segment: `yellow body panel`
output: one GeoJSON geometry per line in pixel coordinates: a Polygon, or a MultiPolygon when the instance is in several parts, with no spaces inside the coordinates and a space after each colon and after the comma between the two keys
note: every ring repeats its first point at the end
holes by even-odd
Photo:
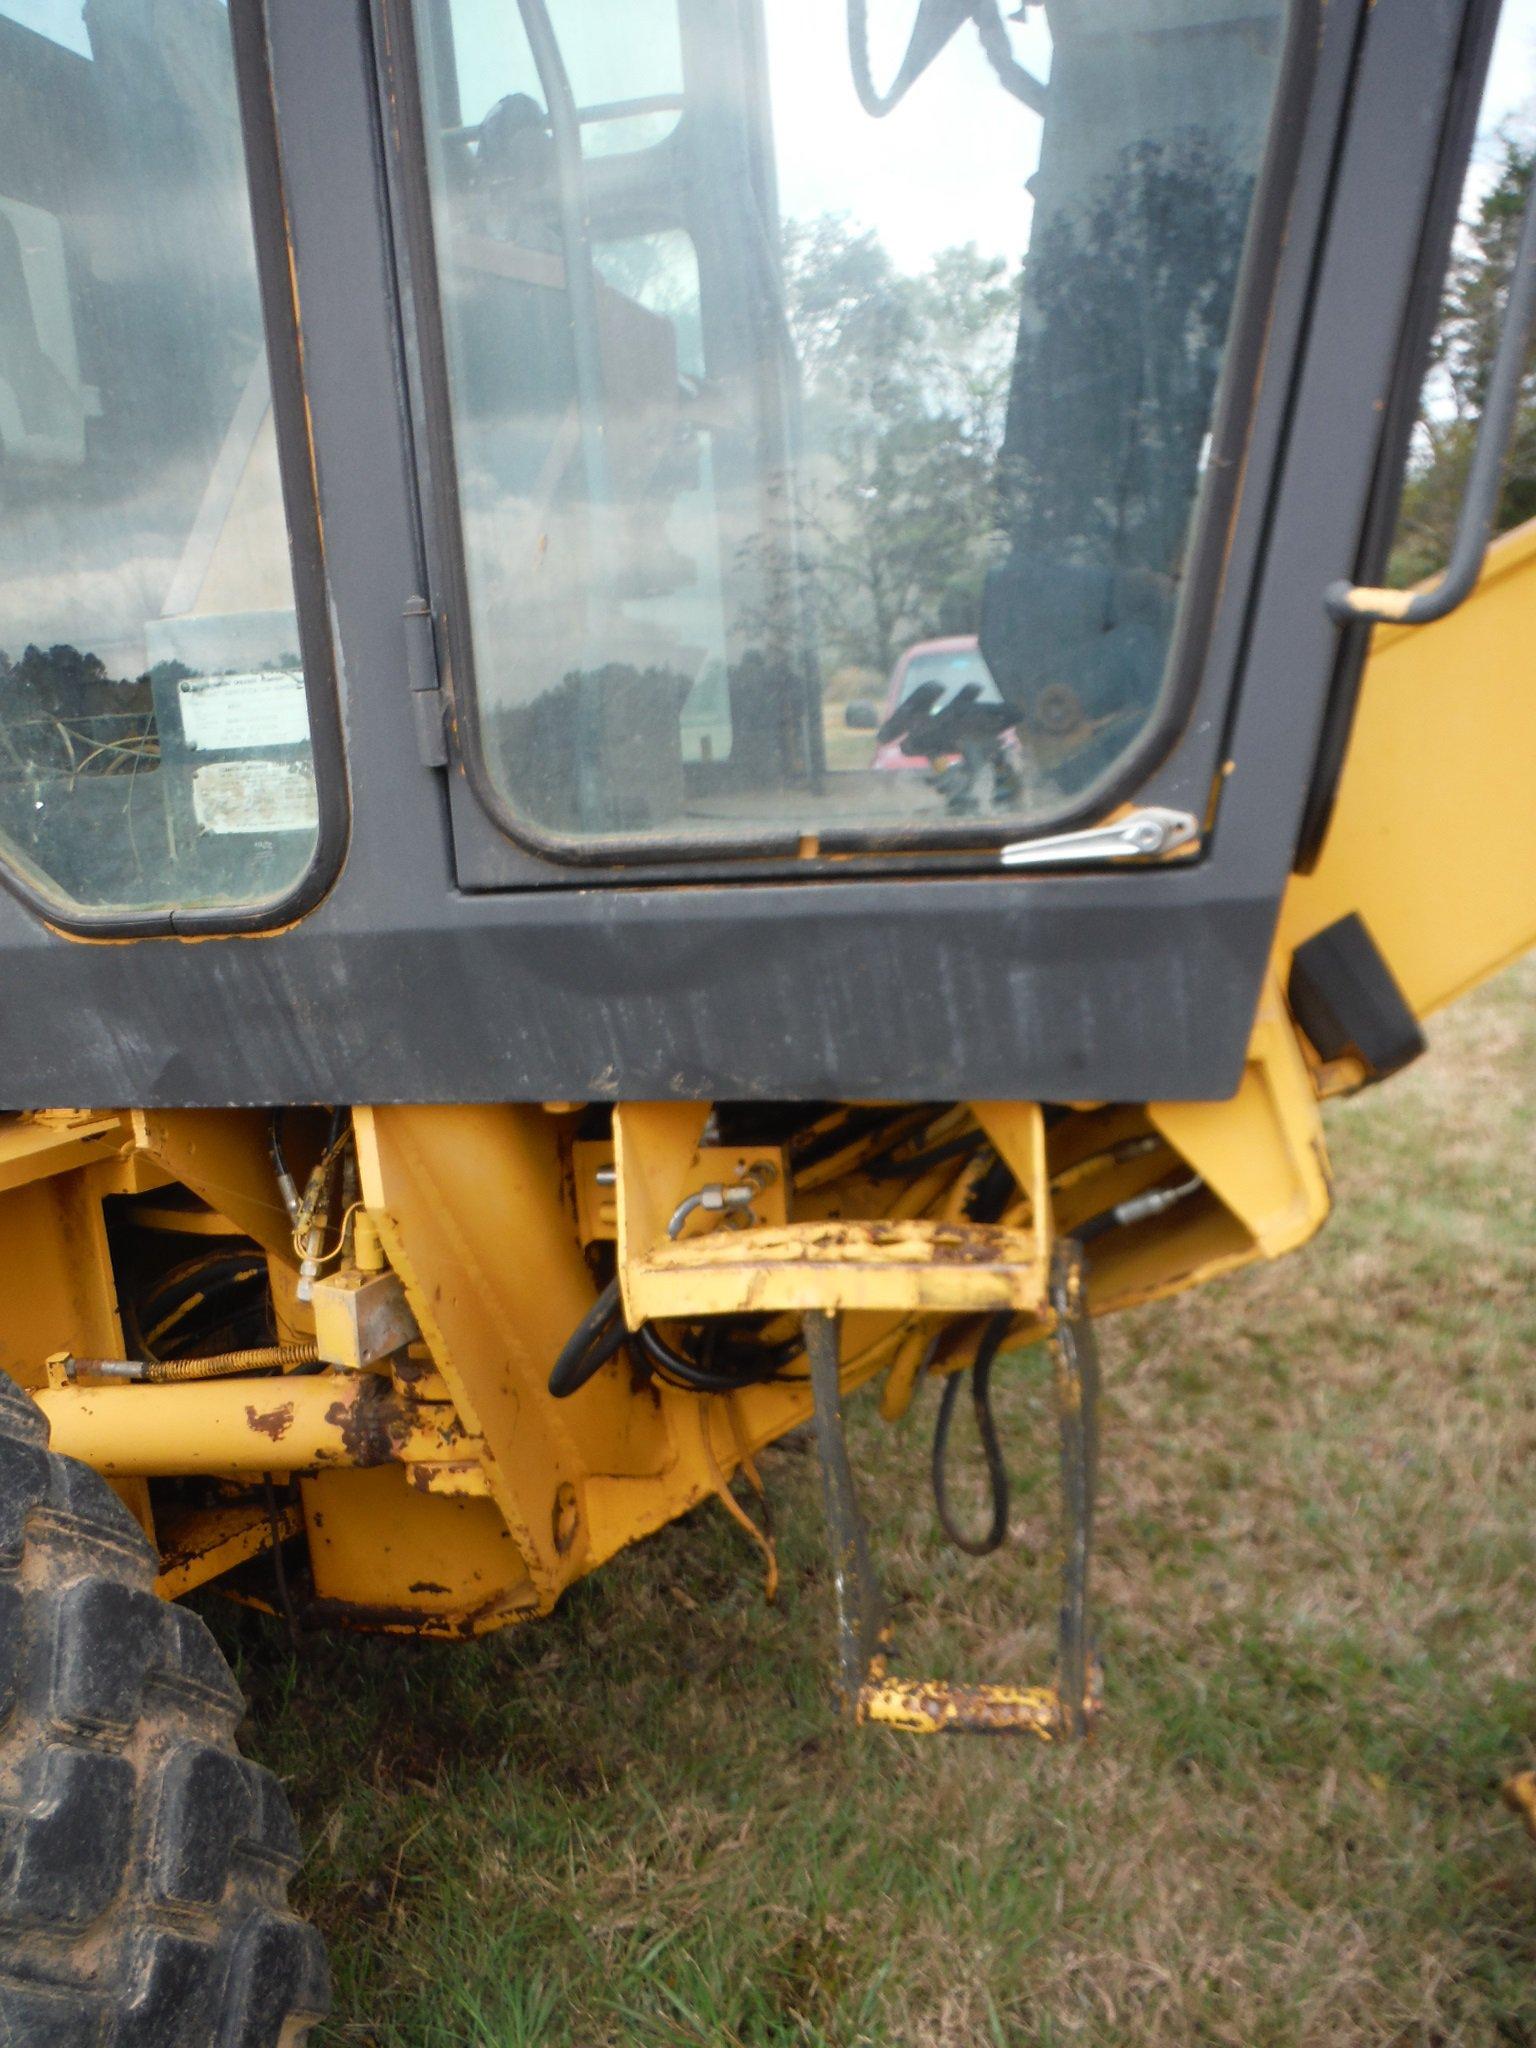
{"type": "Polygon", "coordinates": [[[1361,915],[1416,1014],[1428,1015],[1536,944],[1536,665],[1536,524],[1533,520],[1494,543],[1475,595],[1443,620],[1419,627],[1377,627],[1332,820],[1315,874],[1292,880],[1281,911],[1280,948],[1285,957],[1306,938],[1352,911],[1361,915]]]}
{"type": "Polygon", "coordinates": [[[542,1606],[505,1519],[489,1499],[446,1499],[420,1494],[400,1467],[382,1466],[360,1471],[325,1473],[302,1482],[301,1490],[317,1596],[317,1619],[384,1632],[446,1637],[475,1636],[536,1614],[542,1606]]]}
{"type": "Polygon", "coordinates": [[[114,1158],[126,1141],[123,1119],[114,1115],[96,1115],[75,1111],[46,1112],[13,1128],[0,1148],[0,1196],[84,1165],[114,1158]]]}

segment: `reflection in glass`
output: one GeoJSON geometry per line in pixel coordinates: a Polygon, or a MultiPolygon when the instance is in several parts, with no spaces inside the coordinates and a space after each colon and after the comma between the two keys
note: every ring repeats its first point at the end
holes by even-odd
{"type": "Polygon", "coordinates": [[[136,0],[31,0],[0,11],[0,859],[55,897],[88,909],[161,910],[257,904],[285,893],[308,867],[316,837],[316,799],[226,6],[219,0],[180,0],[151,10],[136,0]]]}
{"type": "Polygon", "coordinates": [[[485,765],[516,822],[557,837],[730,841],[765,847],[897,843],[926,825],[1008,834],[1058,814],[1137,744],[1160,698],[1281,46],[1284,0],[1050,0],[1009,10],[982,0],[422,0],[417,20],[485,765]]]}

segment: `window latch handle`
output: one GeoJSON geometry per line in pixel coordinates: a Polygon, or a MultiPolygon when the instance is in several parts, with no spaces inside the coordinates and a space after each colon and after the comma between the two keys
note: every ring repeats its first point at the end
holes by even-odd
{"type": "Polygon", "coordinates": [[[1087,865],[1112,861],[1153,859],[1195,842],[1198,836],[1198,822],[1192,813],[1159,806],[1148,806],[1130,811],[1111,822],[1083,830],[1007,844],[1000,850],[1000,863],[1007,868],[1087,865]]]}
{"type": "Polygon", "coordinates": [[[1496,515],[1498,495],[1523,380],[1526,356],[1536,315],[1536,182],[1534,178],[1526,202],[1506,297],[1505,309],[1449,561],[1440,579],[1428,587],[1412,591],[1354,585],[1342,580],[1329,585],[1324,597],[1330,614],[1342,624],[1359,620],[1417,625],[1440,619],[1458,607],[1472,591],[1481,572],[1496,515]]]}

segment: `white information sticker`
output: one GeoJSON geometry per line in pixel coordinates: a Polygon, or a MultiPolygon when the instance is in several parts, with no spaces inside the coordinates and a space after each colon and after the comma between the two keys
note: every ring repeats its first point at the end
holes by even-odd
{"type": "Polygon", "coordinates": [[[300,671],[273,670],[181,680],[177,687],[185,743],[189,749],[208,752],[265,749],[306,743],[310,733],[303,677],[300,671]]]}
{"type": "Polygon", "coordinates": [[[278,762],[256,759],[211,763],[195,770],[192,779],[193,810],[199,830],[212,834],[252,834],[316,829],[319,820],[313,767],[307,762],[278,762]]]}

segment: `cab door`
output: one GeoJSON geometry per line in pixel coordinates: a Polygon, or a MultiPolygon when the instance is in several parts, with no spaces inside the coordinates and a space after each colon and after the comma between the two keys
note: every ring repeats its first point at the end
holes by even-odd
{"type": "Polygon", "coordinates": [[[1304,131],[1321,21],[1314,0],[1065,0],[1006,16],[995,0],[876,7],[765,0],[534,0],[490,11],[470,0],[390,1],[397,190],[417,303],[417,398],[435,486],[430,566],[437,661],[451,677],[451,785],[458,882],[472,890],[691,874],[726,878],[964,871],[1095,856],[1081,829],[1141,812],[1121,851],[1194,858],[1211,806],[1232,670],[1208,654],[1304,131]]]}

